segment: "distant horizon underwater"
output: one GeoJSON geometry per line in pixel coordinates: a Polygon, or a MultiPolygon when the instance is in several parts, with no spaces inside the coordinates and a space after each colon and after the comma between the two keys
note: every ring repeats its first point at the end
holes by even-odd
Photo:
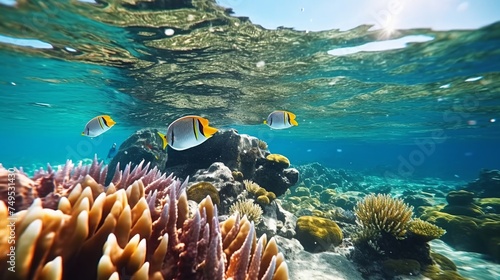
{"type": "MultiPolygon", "coordinates": [[[[500,21],[475,30],[436,31],[428,28],[397,30],[388,35],[365,24],[350,30],[305,31],[286,28],[268,30],[246,18],[232,16],[231,11],[212,0],[174,1],[32,1],[0,1],[0,90],[2,97],[0,144],[0,197],[6,207],[0,207],[0,219],[15,219],[15,228],[0,222],[0,246],[0,279],[132,279],[199,279],[229,279],[235,267],[242,266],[247,279],[262,279],[265,268],[274,279],[500,279],[500,21]],[[184,151],[162,149],[160,136],[175,119],[192,114],[206,118],[219,132],[201,144],[184,151]],[[278,244],[272,260],[262,260],[258,278],[236,256],[242,252],[257,257],[255,241],[267,248],[278,244]],[[109,115],[117,124],[96,138],[81,135],[88,121],[99,115],[109,115]],[[298,126],[277,130],[262,123],[276,109],[295,113],[298,126]],[[363,45],[406,38],[404,46],[386,50],[349,52],[363,45]],[[229,216],[236,212],[249,218],[242,219],[240,240],[223,230],[239,231],[229,216]],[[121,250],[128,244],[144,255],[133,265],[121,250]],[[85,236],[60,237],[74,230],[83,219],[89,220],[85,236]],[[111,171],[119,161],[122,174],[118,180],[101,172],[108,163],[111,171]],[[132,170],[144,159],[160,174],[132,170]],[[104,165],[83,170],[66,162],[91,164],[95,157],[104,165]],[[157,245],[174,263],[152,255],[157,245]],[[106,228],[105,215],[115,216],[115,228],[106,228]],[[164,234],[180,246],[160,245],[164,234]],[[128,233],[122,234],[120,224],[129,214],[128,233]],[[204,262],[222,266],[222,275],[212,271],[204,262]],[[179,220],[162,220],[170,208],[179,220]],[[255,208],[237,206],[237,201],[249,201],[255,208]],[[116,156],[107,158],[113,143],[117,145],[116,156]],[[60,248],[82,243],[65,253],[60,248]],[[137,211],[152,214],[143,221],[137,211]],[[194,227],[198,243],[190,243],[194,227]],[[76,264],[88,258],[88,263],[81,269],[76,264]],[[227,262],[210,256],[224,254],[227,262]],[[132,238],[137,233],[147,246],[132,238]],[[221,237],[220,254],[214,242],[221,237]],[[112,211],[114,200],[123,204],[112,211]],[[144,180],[139,187],[131,178],[144,180]],[[212,201],[219,212],[210,212],[212,201]],[[120,199],[118,189],[128,190],[120,199]],[[256,241],[265,233],[268,241],[256,241]],[[165,227],[164,231],[154,227],[158,223],[165,227]],[[115,259],[111,251],[124,255],[115,259]],[[149,231],[140,228],[149,222],[149,231]],[[188,274],[183,267],[194,267],[188,274]],[[123,169],[130,160],[132,168],[123,169]]],[[[202,124],[192,125],[197,139],[203,132],[202,124]]]]}

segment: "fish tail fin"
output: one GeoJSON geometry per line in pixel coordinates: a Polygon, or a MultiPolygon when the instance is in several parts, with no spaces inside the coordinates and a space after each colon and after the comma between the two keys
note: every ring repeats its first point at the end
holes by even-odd
{"type": "Polygon", "coordinates": [[[85,132],[81,132],[81,135],[84,136],[85,136],[85,132]]]}
{"type": "Polygon", "coordinates": [[[162,140],[162,147],[165,151],[165,147],[166,148],[168,143],[167,142],[166,136],[163,134],[159,132],[157,132],[160,137],[162,140]]]}
{"type": "Polygon", "coordinates": [[[267,120],[265,120],[264,119],[263,124],[267,124],[267,120]]]}
{"type": "Polygon", "coordinates": [[[294,119],[293,120],[292,118],[291,123],[293,126],[298,126],[298,122],[294,119]]]}

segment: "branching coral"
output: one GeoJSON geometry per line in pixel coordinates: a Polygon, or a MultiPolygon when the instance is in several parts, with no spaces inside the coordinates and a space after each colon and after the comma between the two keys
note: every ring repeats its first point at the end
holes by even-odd
{"type": "Polygon", "coordinates": [[[238,213],[242,216],[246,216],[248,219],[256,224],[260,222],[263,212],[261,207],[253,202],[253,200],[245,199],[246,200],[241,200],[237,201],[232,205],[231,206],[229,210],[230,214],[233,214],[238,213]]]}
{"type": "Polygon", "coordinates": [[[356,222],[364,227],[373,228],[383,232],[389,233],[398,238],[403,238],[406,232],[407,223],[409,222],[413,214],[413,207],[407,205],[400,199],[395,199],[388,195],[379,194],[377,195],[371,194],[362,201],[358,202],[355,211],[357,218],[356,222]]]}
{"type": "MultiPolygon", "coordinates": [[[[288,279],[287,266],[272,239],[268,244],[262,236],[257,246],[253,246],[256,238],[253,224],[237,215],[219,225],[216,208],[209,197],[200,202],[199,209],[192,218],[188,218],[188,204],[185,190],[188,180],[182,183],[171,176],[167,177],[145,167],[127,168],[113,179],[114,183],[105,188],[100,183],[105,177],[100,165],[93,165],[81,172],[75,177],[64,168],[43,174],[52,174],[52,180],[65,191],[60,194],[56,209],[44,208],[41,199],[36,199],[28,209],[18,212],[12,218],[15,222],[15,238],[16,272],[12,272],[3,265],[0,269],[1,279],[193,279],[258,279],[266,275],[271,279],[288,279]]],[[[0,261],[5,264],[9,248],[5,224],[0,231],[0,261]]],[[[6,205],[0,201],[0,225],[8,216],[6,205]]]]}
{"type": "Polygon", "coordinates": [[[427,242],[432,240],[435,239],[439,238],[447,232],[443,229],[435,225],[417,218],[418,219],[414,219],[408,223],[408,231],[415,235],[416,236],[427,242]]]}
{"type": "Polygon", "coordinates": [[[243,184],[244,184],[246,190],[250,193],[256,193],[260,188],[260,186],[256,183],[250,180],[243,180],[243,184]]]}

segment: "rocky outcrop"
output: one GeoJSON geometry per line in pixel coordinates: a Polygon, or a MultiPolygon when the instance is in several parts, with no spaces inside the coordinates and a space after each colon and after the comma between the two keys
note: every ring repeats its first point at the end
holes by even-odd
{"type": "Polygon", "coordinates": [[[131,170],[143,160],[151,165],[148,166],[151,168],[157,167],[160,171],[163,169],[167,160],[167,155],[162,146],[163,145],[162,140],[158,134],[158,129],[144,129],[138,131],[130,136],[130,137],[121,144],[116,154],[108,165],[109,169],[106,183],[109,183],[117,165],[119,162],[120,170],[123,170],[127,164],[131,163],[131,170]]]}
{"type": "Polygon", "coordinates": [[[230,129],[231,130],[219,131],[203,143],[187,150],[181,151],[177,151],[168,147],[168,159],[166,163],[166,173],[172,172],[179,177],[185,177],[189,175],[193,175],[198,169],[205,169],[215,162],[221,162],[231,170],[238,170],[242,172],[245,179],[251,178],[255,170],[255,164],[258,159],[262,159],[270,152],[259,148],[259,139],[245,134],[238,134],[236,130],[230,129]]]}

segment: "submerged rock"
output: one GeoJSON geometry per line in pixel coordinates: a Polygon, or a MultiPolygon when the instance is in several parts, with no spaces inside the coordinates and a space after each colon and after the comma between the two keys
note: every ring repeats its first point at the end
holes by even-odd
{"type": "Polygon", "coordinates": [[[167,155],[163,148],[163,142],[159,135],[157,129],[142,129],[133,134],[121,144],[116,154],[108,165],[109,169],[107,174],[106,183],[109,183],[114,173],[116,167],[119,162],[120,170],[123,170],[129,162],[131,165],[131,169],[142,161],[149,163],[150,168],[156,167],[160,170],[162,170],[167,160],[167,155]]]}
{"type": "Polygon", "coordinates": [[[470,183],[466,186],[466,190],[472,191],[479,197],[500,197],[500,170],[482,170],[479,175],[479,178],[474,181],[470,183]]]}
{"type": "Polygon", "coordinates": [[[236,130],[230,129],[231,130],[220,131],[216,133],[202,144],[183,151],[176,151],[168,146],[168,159],[166,163],[166,173],[174,172],[175,175],[183,178],[194,174],[198,169],[205,169],[215,162],[221,162],[231,170],[236,170],[241,171],[245,179],[251,178],[255,170],[255,164],[258,159],[264,159],[268,152],[259,148],[259,140],[255,137],[244,134],[238,134],[236,130]]]}

